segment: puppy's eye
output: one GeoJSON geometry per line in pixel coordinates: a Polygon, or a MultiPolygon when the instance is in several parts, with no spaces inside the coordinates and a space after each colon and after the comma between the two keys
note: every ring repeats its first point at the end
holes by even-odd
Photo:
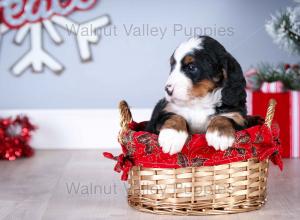
{"type": "Polygon", "coordinates": [[[187,65],[187,71],[189,71],[191,73],[196,73],[198,70],[197,66],[195,64],[191,63],[187,65]]]}

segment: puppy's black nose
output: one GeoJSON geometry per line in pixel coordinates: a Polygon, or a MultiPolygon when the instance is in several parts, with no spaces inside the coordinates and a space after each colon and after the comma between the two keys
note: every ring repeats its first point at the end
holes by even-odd
{"type": "Polygon", "coordinates": [[[171,85],[166,85],[165,88],[166,93],[170,96],[172,96],[173,92],[173,90],[171,85]]]}

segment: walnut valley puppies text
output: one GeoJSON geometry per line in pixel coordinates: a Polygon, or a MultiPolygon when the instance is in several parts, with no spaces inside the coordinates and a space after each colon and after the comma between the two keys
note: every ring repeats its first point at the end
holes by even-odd
{"type": "MultiPolygon", "coordinates": [[[[149,24],[119,24],[115,25],[112,25],[103,29],[99,29],[95,34],[108,37],[116,37],[120,36],[127,37],[148,38],[146,37],[157,38],[162,40],[168,37],[175,37],[179,35],[189,37],[200,35],[206,35],[218,37],[230,37],[234,35],[235,31],[234,27],[228,26],[220,26],[216,25],[210,26],[186,26],[182,24],[159,25],[149,24]]],[[[88,31],[93,29],[91,28],[80,28],[73,26],[67,26],[66,29],[68,29],[70,34],[74,32],[80,35],[85,36],[93,35],[95,33],[88,31]]]]}

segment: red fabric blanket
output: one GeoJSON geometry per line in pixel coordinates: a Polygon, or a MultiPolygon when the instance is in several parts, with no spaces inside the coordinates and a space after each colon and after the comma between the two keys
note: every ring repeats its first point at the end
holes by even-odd
{"type": "Polygon", "coordinates": [[[122,134],[123,141],[122,148],[123,153],[118,156],[114,156],[108,152],[104,152],[104,156],[117,161],[115,168],[115,171],[119,172],[123,171],[121,179],[126,181],[128,177],[128,173],[132,166],[138,166],[154,168],[174,168],[187,167],[210,166],[217,165],[246,160],[255,157],[261,160],[270,158],[274,164],[278,165],[282,171],[283,166],[281,158],[281,146],[279,138],[279,128],[277,124],[272,124],[271,129],[264,125],[255,126],[241,131],[236,132],[236,139],[233,146],[224,151],[216,150],[212,147],[208,146],[204,134],[196,134],[192,135],[187,143],[183,148],[182,152],[172,155],[164,153],[158,143],[158,136],[144,131],[145,122],[140,123],[132,122],[129,127],[130,129],[126,132],[122,134]]]}

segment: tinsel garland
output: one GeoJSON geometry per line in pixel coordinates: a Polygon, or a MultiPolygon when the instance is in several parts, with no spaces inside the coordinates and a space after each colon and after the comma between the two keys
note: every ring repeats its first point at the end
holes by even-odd
{"type": "Polygon", "coordinates": [[[299,6],[295,8],[288,8],[279,12],[278,12],[274,15],[272,15],[270,20],[266,23],[266,30],[271,37],[273,38],[274,42],[284,49],[292,53],[296,53],[300,54],[300,8],[299,6]]]}
{"type": "Polygon", "coordinates": [[[34,154],[34,150],[32,148],[29,144],[31,138],[32,132],[37,128],[29,120],[29,118],[25,116],[18,116],[15,118],[0,118],[0,160],[14,160],[21,157],[30,157],[34,154]]]}
{"type": "Polygon", "coordinates": [[[247,88],[251,90],[259,90],[264,82],[270,82],[268,83],[280,81],[284,86],[284,90],[300,90],[300,65],[298,64],[286,64],[282,63],[275,66],[271,65],[267,63],[262,63],[256,67],[249,70],[245,73],[245,75],[247,82],[247,88]]]}

